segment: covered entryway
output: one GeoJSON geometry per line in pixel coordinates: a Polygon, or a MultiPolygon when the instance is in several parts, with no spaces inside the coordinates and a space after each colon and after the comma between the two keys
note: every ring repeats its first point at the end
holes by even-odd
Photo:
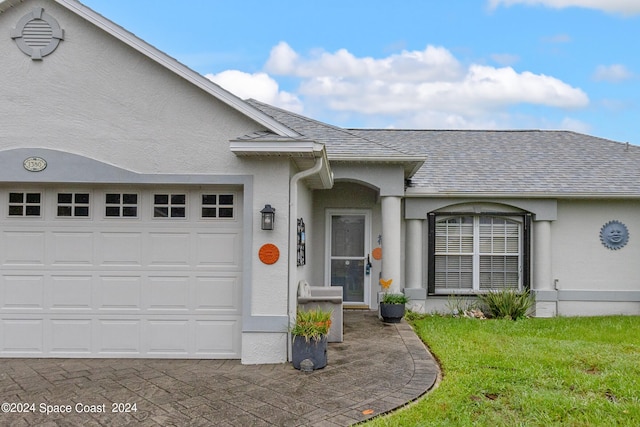
{"type": "Polygon", "coordinates": [[[155,185],[121,186],[43,185],[32,184],[22,187],[13,185],[0,188],[0,357],[92,357],[239,358],[241,337],[242,244],[242,188],[231,186],[169,186],[155,185]]]}

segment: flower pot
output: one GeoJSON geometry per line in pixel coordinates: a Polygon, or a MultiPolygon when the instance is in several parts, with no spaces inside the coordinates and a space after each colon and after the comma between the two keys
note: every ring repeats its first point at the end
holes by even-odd
{"type": "Polygon", "coordinates": [[[389,323],[399,323],[404,315],[405,313],[405,304],[394,304],[380,303],[380,314],[384,322],[389,323]]]}
{"type": "Polygon", "coordinates": [[[301,369],[301,362],[308,358],[313,364],[313,369],[320,369],[325,367],[327,363],[327,337],[326,335],[317,340],[312,338],[307,341],[303,336],[292,336],[292,361],[294,368],[301,369]]]}

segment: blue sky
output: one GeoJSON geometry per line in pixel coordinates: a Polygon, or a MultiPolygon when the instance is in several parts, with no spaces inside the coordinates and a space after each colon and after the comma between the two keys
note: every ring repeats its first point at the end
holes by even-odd
{"type": "Polygon", "coordinates": [[[640,56],[636,49],[640,41],[640,0],[334,0],[312,1],[290,0],[184,0],[82,0],[84,4],[242,98],[254,98],[341,127],[452,129],[566,129],[640,145],[640,56]]]}

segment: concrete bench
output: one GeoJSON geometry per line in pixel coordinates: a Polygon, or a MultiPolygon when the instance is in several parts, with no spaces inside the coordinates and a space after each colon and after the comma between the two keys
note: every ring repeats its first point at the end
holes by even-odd
{"type": "Polygon", "coordinates": [[[342,287],[311,286],[304,280],[300,280],[298,287],[298,293],[297,304],[299,309],[308,310],[319,308],[323,310],[332,310],[331,325],[328,337],[329,342],[343,342],[343,292],[342,287]]]}

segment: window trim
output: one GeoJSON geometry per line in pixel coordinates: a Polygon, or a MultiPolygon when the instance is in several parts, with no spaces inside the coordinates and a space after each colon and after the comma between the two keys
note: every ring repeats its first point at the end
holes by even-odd
{"type": "Polygon", "coordinates": [[[169,190],[167,191],[155,192],[151,192],[151,219],[154,220],[166,221],[175,220],[184,221],[189,219],[189,205],[190,193],[188,190],[176,192],[169,190]],[[156,215],[156,210],[158,207],[167,208],[167,216],[156,215]],[[167,204],[160,203],[156,203],[156,196],[168,196],[167,204]],[[173,209],[180,209],[180,208],[184,209],[184,216],[172,216],[173,209]],[[184,196],[184,203],[173,203],[171,198],[175,196],[184,196]]]}
{"type": "Polygon", "coordinates": [[[200,191],[198,195],[199,219],[205,221],[213,221],[217,220],[224,221],[231,221],[236,220],[237,204],[237,196],[236,192],[230,191],[218,191],[214,192],[210,191],[200,191]],[[220,205],[220,196],[233,196],[233,203],[229,205],[220,205]],[[211,196],[216,195],[216,204],[209,205],[205,205],[203,199],[204,196],[211,196]],[[220,208],[228,208],[232,209],[232,215],[229,217],[219,215],[220,208]],[[212,207],[216,209],[216,216],[204,216],[203,213],[205,208],[212,208],[212,207]]]}
{"type": "Polygon", "coordinates": [[[114,190],[115,191],[106,190],[102,192],[102,196],[104,203],[102,212],[103,214],[103,218],[107,220],[134,220],[140,218],[141,202],[141,194],[136,191],[114,190]],[[107,195],[113,195],[116,194],[120,196],[120,203],[107,203],[107,195]],[[124,202],[124,195],[136,195],[136,203],[134,204],[124,202]],[[136,216],[124,215],[124,208],[136,207],[136,216]],[[119,215],[107,215],[107,209],[118,207],[119,215]]]}
{"type": "Polygon", "coordinates": [[[45,205],[45,196],[43,191],[39,190],[8,190],[6,193],[6,217],[10,219],[26,218],[39,219],[43,218],[43,214],[45,205]],[[31,206],[39,206],[39,215],[27,215],[27,207],[31,206]],[[26,196],[30,194],[38,194],[41,200],[37,203],[29,203],[26,196]],[[10,212],[12,206],[18,206],[22,207],[22,214],[18,215],[12,215],[10,212]],[[22,194],[23,198],[23,202],[11,202],[11,194],[22,194]]]}
{"type": "Polygon", "coordinates": [[[92,205],[95,201],[93,192],[90,190],[55,190],[53,192],[55,211],[55,218],[64,220],[71,219],[92,219],[92,213],[93,207],[92,205]],[[71,194],[73,200],[69,203],[59,203],[59,196],[62,194],[71,194]],[[85,193],[88,197],[88,203],[82,203],[76,202],[76,195],[85,193]],[[71,215],[59,215],[59,208],[62,206],[71,208],[71,215]],[[82,207],[87,207],[87,215],[76,215],[76,209],[82,207]]]}
{"type": "Polygon", "coordinates": [[[428,222],[427,243],[427,289],[429,295],[454,295],[458,294],[471,295],[487,292],[473,289],[467,292],[462,292],[436,293],[435,285],[436,279],[436,270],[435,266],[436,256],[435,243],[436,245],[436,226],[437,218],[449,216],[456,217],[470,216],[475,217],[518,217],[522,218],[522,232],[520,253],[521,255],[521,286],[523,290],[529,290],[531,282],[530,274],[531,270],[530,264],[531,260],[531,222],[532,214],[527,212],[472,212],[463,211],[459,212],[428,212],[427,217],[428,222]]]}

